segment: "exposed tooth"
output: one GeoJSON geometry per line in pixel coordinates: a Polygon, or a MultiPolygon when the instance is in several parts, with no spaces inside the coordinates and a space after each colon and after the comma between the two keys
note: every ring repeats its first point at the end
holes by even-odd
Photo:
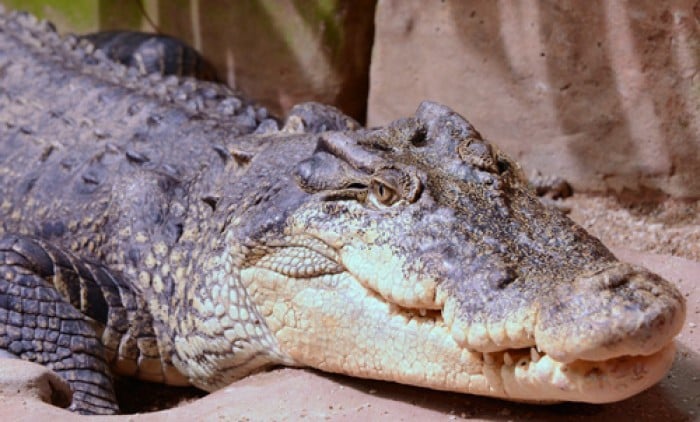
{"type": "Polygon", "coordinates": [[[506,365],[511,366],[512,366],[514,362],[509,352],[504,352],[503,356],[503,360],[506,365]]]}
{"type": "Polygon", "coordinates": [[[426,310],[422,308],[420,308],[419,311],[419,313],[421,317],[425,317],[427,314],[426,310]]]}
{"type": "Polygon", "coordinates": [[[492,353],[483,353],[483,358],[484,362],[488,365],[492,365],[495,363],[495,359],[492,353]]]}
{"type": "Polygon", "coordinates": [[[540,359],[540,355],[536,349],[534,348],[530,348],[530,352],[531,360],[533,363],[537,363],[540,359]]]}
{"type": "MultiPolygon", "coordinates": [[[[443,307],[442,312],[442,316],[444,321],[447,326],[451,326],[454,320],[455,312],[455,307],[456,305],[452,302],[454,301],[447,301],[443,307]]],[[[452,328],[452,331],[454,331],[454,328],[452,328]]]]}

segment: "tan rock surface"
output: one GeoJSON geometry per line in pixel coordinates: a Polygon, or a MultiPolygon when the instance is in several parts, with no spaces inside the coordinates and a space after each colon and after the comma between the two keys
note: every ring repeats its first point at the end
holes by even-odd
{"type": "Polygon", "coordinates": [[[187,8],[183,8],[181,2],[159,2],[159,15],[165,31],[182,37],[189,31],[193,38],[185,37],[211,61],[224,81],[243,92],[278,115],[282,115],[298,102],[316,101],[337,106],[359,121],[364,121],[368,86],[368,71],[373,32],[374,0],[338,1],[270,1],[243,2],[235,0],[218,0],[196,8],[196,1],[190,1],[187,8]]]}
{"type": "Polygon", "coordinates": [[[579,190],[606,190],[661,191],[677,197],[700,197],[700,51],[700,4],[696,0],[623,2],[615,0],[583,1],[464,1],[380,0],[377,5],[375,39],[370,76],[368,123],[375,126],[412,113],[421,100],[430,99],[445,103],[466,116],[485,135],[523,163],[526,169],[565,177],[579,190]]]}
{"type": "MultiPolygon", "coordinates": [[[[678,339],[678,354],[672,370],[660,384],[641,394],[625,401],[609,405],[565,404],[546,406],[526,405],[460,394],[439,392],[384,382],[362,380],[298,369],[280,369],[251,376],[206,397],[170,410],[145,414],[98,418],[94,419],[142,421],[195,420],[199,421],[220,420],[343,420],[551,420],[607,421],[612,420],[657,421],[690,421],[700,419],[700,286],[698,282],[700,263],[679,258],[615,249],[619,258],[644,265],[678,284],[685,295],[688,305],[688,320],[678,339]]],[[[0,413],[4,420],[21,421],[50,420],[54,422],[81,419],[75,415],[40,401],[36,381],[46,380],[46,371],[36,365],[14,359],[0,360],[0,413]]]]}

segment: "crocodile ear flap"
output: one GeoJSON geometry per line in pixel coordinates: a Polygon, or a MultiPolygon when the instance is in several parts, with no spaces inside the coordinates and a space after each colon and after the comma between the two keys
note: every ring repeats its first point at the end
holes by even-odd
{"type": "Polygon", "coordinates": [[[368,186],[370,179],[370,175],[360,170],[371,172],[371,154],[355,144],[352,139],[338,132],[331,132],[321,136],[316,149],[312,156],[298,164],[295,173],[295,177],[300,187],[307,192],[314,192],[345,189],[352,186],[362,185],[368,186]]]}

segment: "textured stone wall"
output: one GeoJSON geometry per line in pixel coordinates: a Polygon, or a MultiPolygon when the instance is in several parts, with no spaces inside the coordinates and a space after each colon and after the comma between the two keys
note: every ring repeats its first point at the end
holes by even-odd
{"type": "Polygon", "coordinates": [[[507,0],[499,1],[378,0],[367,123],[375,126],[412,113],[423,98],[444,102],[467,116],[480,131],[522,162],[526,169],[566,177],[577,189],[669,194],[678,197],[700,197],[700,42],[699,33],[700,3],[693,1],[620,0],[562,1],[507,0]]]}
{"type": "MultiPolygon", "coordinates": [[[[367,103],[369,63],[373,36],[374,0],[258,0],[254,1],[218,0],[207,2],[199,2],[198,19],[189,31],[194,35],[184,38],[199,49],[215,66],[228,85],[241,88],[248,96],[265,105],[278,114],[283,114],[295,104],[304,101],[316,101],[337,106],[364,123],[367,103]]],[[[164,32],[182,34],[194,12],[184,13],[182,7],[175,7],[166,0],[161,0],[159,18],[163,22],[164,32]]],[[[190,8],[198,2],[189,1],[190,8]]]]}

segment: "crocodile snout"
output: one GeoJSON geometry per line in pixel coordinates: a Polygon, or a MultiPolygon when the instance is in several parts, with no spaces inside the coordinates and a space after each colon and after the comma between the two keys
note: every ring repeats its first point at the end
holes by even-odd
{"type": "Polygon", "coordinates": [[[685,315],[685,303],[681,293],[668,282],[657,275],[643,268],[623,263],[616,263],[595,273],[580,275],[571,284],[558,287],[567,291],[551,297],[568,298],[568,300],[542,304],[535,329],[535,337],[538,348],[560,362],[570,362],[576,360],[600,361],[627,355],[636,356],[653,354],[669,344],[681,328],[685,315]]]}

